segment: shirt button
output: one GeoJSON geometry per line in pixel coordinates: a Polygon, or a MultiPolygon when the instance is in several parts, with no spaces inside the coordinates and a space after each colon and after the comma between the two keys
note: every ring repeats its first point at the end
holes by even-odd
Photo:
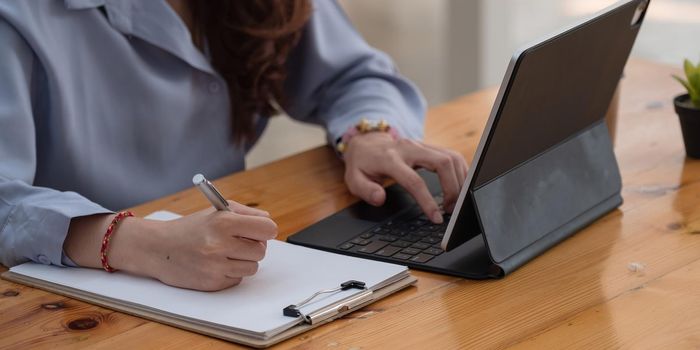
{"type": "Polygon", "coordinates": [[[219,92],[220,90],[220,84],[216,82],[210,82],[208,86],[209,91],[214,94],[219,92]]]}
{"type": "Polygon", "coordinates": [[[41,264],[50,265],[51,263],[51,261],[44,255],[39,255],[38,254],[37,259],[41,264]]]}

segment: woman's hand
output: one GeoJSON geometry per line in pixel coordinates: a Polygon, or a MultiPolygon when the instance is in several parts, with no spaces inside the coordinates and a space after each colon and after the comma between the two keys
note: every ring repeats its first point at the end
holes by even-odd
{"type": "Polygon", "coordinates": [[[149,258],[152,275],[164,283],[178,287],[209,291],[221,290],[239,284],[243,278],[254,275],[258,269],[258,262],[264,258],[267,246],[266,241],[277,236],[277,226],[269,217],[269,213],[229,201],[232,212],[216,211],[212,208],[176,220],[161,222],[159,245],[153,248],[149,258]]]}
{"type": "MultiPolygon", "coordinates": [[[[216,211],[212,208],[172,221],[159,221],[136,218],[125,218],[119,224],[111,240],[108,253],[110,265],[119,270],[155,278],[167,284],[178,287],[206,291],[216,291],[239,284],[243,278],[251,276],[257,272],[259,262],[264,258],[267,246],[266,241],[277,236],[277,226],[266,212],[229,201],[232,212],[216,211]]],[[[114,215],[98,215],[76,219],[72,222],[64,248],[69,257],[80,266],[101,267],[99,260],[99,245],[105,230],[114,215]]]]}
{"type": "Polygon", "coordinates": [[[355,136],[350,141],[344,154],[346,166],[345,180],[351,193],[376,206],[382,205],[386,199],[386,194],[379,182],[385,177],[392,177],[413,196],[428,218],[435,223],[443,223],[443,217],[438,205],[433,198],[422,178],[418,175],[414,168],[425,168],[438,174],[443,191],[443,209],[447,212],[452,212],[462,185],[467,177],[467,165],[463,157],[456,152],[407,139],[394,140],[392,136],[386,133],[374,132],[355,136]]]}

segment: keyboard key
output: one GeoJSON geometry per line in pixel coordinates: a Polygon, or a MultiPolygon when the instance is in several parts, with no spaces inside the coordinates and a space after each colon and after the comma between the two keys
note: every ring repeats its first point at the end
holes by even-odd
{"type": "Polygon", "coordinates": [[[424,227],[422,228],[428,231],[435,232],[440,230],[441,229],[441,225],[440,225],[430,224],[432,225],[427,225],[424,227]]]}
{"type": "Polygon", "coordinates": [[[403,253],[411,255],[416,255],[420,253],[421,251],[421,250],[414,248],[409,248],[411,247],[407,248],[406,248],[401,251],[403,253]]]}
{"type": "Polygon", "coordinates": [[[428,221],[420,219],[418,219],[411,221],[410,224],[418,227],[422,226],[428,223],[428,221]]]}
{"type": "Polygon", "coordinates": [[[377,251],[375,254],[376,255],[388,257],[393,255],[397,253],[401,248],[393,246],[387,246],[377,251]]]}
{"type": "Polygon", "coordinates": [[[391,234],[397,236],[402,237],[408,234],[408,232],[404,230],[400,229],[392,229],[391,232],[391,234]]]}
{"type": "Polygon", "coordinates": [[[376,234],[380,233],[383,229],[382,227],[377,227],[373,229],[372,230],[371,232],[376,234]]]}
{"type": "Polygon", "coordinates": [[[402,239],[410,242],[414,242],[414,243],[419,241],[423,238],[422,237],[411,234],[402,238],[402,239]]]}
{"type": "Polygon", "coordinates": [[[390,242],[394,242],[398,240],[398,237],[389,235],[390,236],[384,236],[380,238],[381,241],[390,242]]]}
{"type": "Polygon", "coordinates": [[[338,248],[343,250],[347,250],[353,247],[355,245],[349,242],[346,242],[338,247],[338,248]]]}
{"type": "Polygon", "coordinates": [[[413,256],[406,254],[402,253],[398,253],[393,256],[393,258],[394,258],[402,260],[407,260],[411,258],[413,256]]]}
{"type": "Polygon", "coordinates": [[[435,238],[442,239],[444,236],[444,232],[437,232],[439,233],[434,233],[430,235],[435,238]]]}
{"type": "Polygon", "coordinates": [[[405,222],[400,222],[402,223],[397,223],[396,228],[406,231],[409,231],[409,228],[411,225],[405,222]]]}
{"type": "Polygon", "coordinates": [[[360,238],[367,239],[371,238],[375,235],[374,234],[370,232],[366,232],[368,233],[365,233],[359,236],[362,237],[360,238]]]}
{"type": "Polygon", "coordinates": [[[414,233],[414,234],[421,237],[429,236],[429,235],[433,234],[432,232],[423,230],[420,230],[414,233]]]}
{"type": "Polygon", "coordinates": [[[370,254],[374,253],[380,249],[385,247],[388,243],[389,242],[378,241],[374,241],[363,247],[357,250],[357,252],[366,253],[370,254]]]}
{"type": "Polygon", "coordinates": [[[390,244],[393,246],[394,246],[402,248],[406,248],[410,246],[413,243],[402,240],[400,240],[392,243],[390,244]]]}
{"type": "Polygon", "coordinates": [[[425,263],[432,259],[434,257],[433,255],[425,254],[420,254],[411,258],[410,261],[420,263],[425,263]]]}
{"type": "Polygon", "coordinates": [[[437,256],[444,252],[443,251],[443,250],[438,248],[432,247],[423,251],[423,253],[424,253],[437,256]]]}
{"type": "Polygon", "coordinates": [[[421,242],[417,242],[419,243],[415,243],[411,246],[413,247],[421,250],[426,249],[430,247],[430,244],[425,243],[421,242]]]}
{"type": "Polygon", "coordinates": [[[364,246],[370,243],[371,243],[371,241],[359,237],[350,241],[350,243],[362,246],[364,246]]]}
{"type": "Polygon", "coordinates": [[[436,238],[430,237],[426,237],[421,240],[421,242],[422,242],[430,244],[434,244],[440,242],[441,240],[436,238]]]}

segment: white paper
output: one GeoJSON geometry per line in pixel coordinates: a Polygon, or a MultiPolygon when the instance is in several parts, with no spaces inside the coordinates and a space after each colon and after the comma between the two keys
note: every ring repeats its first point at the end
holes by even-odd
{"type": "MultiPolygon", "coordinates": [[[[139,277],[120,272],[110,274],[96,269],[68,268],[30,263],[23,264],[9,269],[14,273],[24,275],[134,304],[146,306],[169,313],[216,325],[223,328],[242,330],[271,336],[298,322],[294,319],[282,315],[282,308],[294,304],[323,289],[333,288],[348,280],[357,280],[365,282],[368,288],[372,288],[393,277],[406,271],[407,267],[340,255],[294,245],[271,239],[265,258],[260,264],[258,273],[250,278],[245,278],[240,285],[218,292],[202,292],[171,287],[153,279],[139,277]]],[[[358,292],[357,290],[349,290],[328,296],[302,309],[304,313],[312,312],[358,292]]],[[[178,214],[168,215],[159,212],[155,218],[176,218],[178,214]]]]}
{"type": "Polygon", "coordinates": [[[166,221],[177,219],[181,217],[181,215],[168,211],[157,211],[152,213],[145,217],[147,219],[155,220],[166,221]]]}

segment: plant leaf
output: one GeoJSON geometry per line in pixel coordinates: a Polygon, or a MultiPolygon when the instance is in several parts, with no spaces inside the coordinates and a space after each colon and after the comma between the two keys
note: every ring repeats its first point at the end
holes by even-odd
{"type": "Polygon", "coordinates": [[[689,59],[685,59],[684,62],[684,69],[686,77],[688,77],[690,80],[690,77],[699,67],[697,69],[689,59]]]}
{"type": "Polygon", "coordinates": [[[679,82],[685,87],[689,94],[691,93],[693,89],[692,89],[691,85],[687,81],[676,75],[673,75],[673,78],[677,80],[679,82]]]}
{"type": "Polygon", "coordinates": [[[700,92],[700,72],[697,71],[692,73],[688,76],[688,82],[690,86],[691,90],[691,95],[695,95],[697,97],[700,92]]]}

